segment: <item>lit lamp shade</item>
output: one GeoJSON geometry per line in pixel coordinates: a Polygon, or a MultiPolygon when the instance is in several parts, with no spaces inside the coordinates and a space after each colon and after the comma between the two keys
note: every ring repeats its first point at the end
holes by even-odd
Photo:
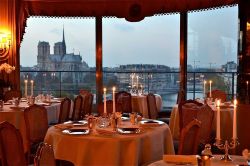
{"type": "Polygon", "coordinates": [[[9,47],[10,49],[11,41],[11,34],[7,33],[0,32],[0,62],[2,61],[6,61],[4,60],[8,59],[9,47]]]}

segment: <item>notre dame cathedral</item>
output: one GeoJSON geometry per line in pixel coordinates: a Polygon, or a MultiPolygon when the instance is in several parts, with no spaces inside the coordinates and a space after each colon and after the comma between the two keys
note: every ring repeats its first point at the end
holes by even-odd
{"type": "Polygon", "coordinates": [[[81,58],[80,54],[77,55],[73,53],[67,53],[66,50],[66,46],[64,32],[64,28],[63,31],[63,38],[62,42],[58,42],[54,44],[54,54],[50,54],[50,44],[47,42],[43,41],[39,41],[38,45],[37,66],[39,70],[48,71],[78,71],[85,70],[89,68],[87,63],[84,61],[82,61],[82,56],[81,58]]]}

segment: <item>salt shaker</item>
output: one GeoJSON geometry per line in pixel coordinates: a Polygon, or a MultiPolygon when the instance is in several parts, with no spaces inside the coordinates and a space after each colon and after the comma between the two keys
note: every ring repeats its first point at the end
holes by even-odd
{"type": "Polygon", "coordinates": [[[93,116],[91,114],[88,118],[88,127],[91,131],[93,128],[94,123],[93,125],[94,122],[93,121],[93,116]]]}
{"type": "Polygon", "coordinates": [[[117,119],[116,114],[112,114],[111,119],[111,126],[114,132],[115,131],[117,130],[118,121],[118,117],[117,119]]]}
{"type": "Polygon", "coordinates": [[[210,158],[212,157],[211,146],[210,144],[206,144],[204,149],[201,153],[200,159],[199,157],[198,160],[198,165],[201,166],[210,166],[211,164],[211,162],[210,158]]]}

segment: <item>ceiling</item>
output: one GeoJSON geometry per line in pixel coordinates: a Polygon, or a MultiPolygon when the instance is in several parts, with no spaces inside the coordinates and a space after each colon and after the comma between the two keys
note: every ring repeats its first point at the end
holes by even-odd
{"type": "Polygon", "coordinates": [[[143,19],[147,16],[151,16],[157,14],[163,14],[183,12],[198,10],[206,10],[206,9],[222,7],[237,4],[239,0],[176,0],[23,0],[24,7],[28,15],[58,17],[91,17],[100,16],[113,17],[124,18],[129,21],[139,21],[143,19]]]}

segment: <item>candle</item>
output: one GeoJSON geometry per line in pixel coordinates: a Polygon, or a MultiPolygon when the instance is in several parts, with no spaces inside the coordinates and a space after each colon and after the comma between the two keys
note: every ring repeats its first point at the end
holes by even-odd
{"type": "Polygon", "coordinates": [[[217,119],[216,128],[216,139],[219,140],[221,139],[220,132],[220,100],[217,100],[216,107],[217,105],[217,117],[216,121],[217,119]]]}
{"type": "Polygon", "coordinates": [[[24,94],[26,98],[27,96],[27,86],[28,80],[24,80],[24,87],[25,85],[24,90],[24,94]]]}
{"type": "Polygon", "coordinates": [[[32,80],[30,81],[31,85],[31,96],[33,96],[33,91],[34,81],[32,80]]]}
{"type": "Polygon", "coordinates": [[[132,72],[131,79],[131,85],[133,89],[134,83],[134,74],[132,72]]]}
{"type": "Polygon", "coordinates": [[[104,93],[104,114],[108,113],[107,112],[106,107],[107,109],[106,104],[106,88],[103,89],[104,93]]]}
{"type": "Polygon", "coordinates": [[[112,88],[113,92],[113,113],[115,113],[116,112],[115,107],[115,92],[116,88],[114,87],[112,88]]]}
{"type": "Polygon", "coordinates": [[[248,97],[248,81],[246,81],[247,89],[247,93],[246,91],[248,97]]]}
{"type": "Polygon", "coordinates": [[[207,83],[205,79],[204,84],[203,90],[204,96],[205,99],[206,97],[206,83],[207,83]]]}
{"type": "Polygon", "coordinates": [[[210,87],[210,98],[212,98],[211,87],[212,81],[211,80],[209,81],[210,87]]]}
{"type": "Polygon", "coordinates": [[[137,83],[136,87],[138,88],[139,82],[139,76],[137,74],[136,79],[137,77],[137,83]]]}
{"type": "Polygon", "coordinates": [[[237,137],[237,125],[236,127],[237,123],[236,116],[237,100],[235,98],[234,103],[233,118],[233,135],[232,139],[236,139],[237,137]]]}

